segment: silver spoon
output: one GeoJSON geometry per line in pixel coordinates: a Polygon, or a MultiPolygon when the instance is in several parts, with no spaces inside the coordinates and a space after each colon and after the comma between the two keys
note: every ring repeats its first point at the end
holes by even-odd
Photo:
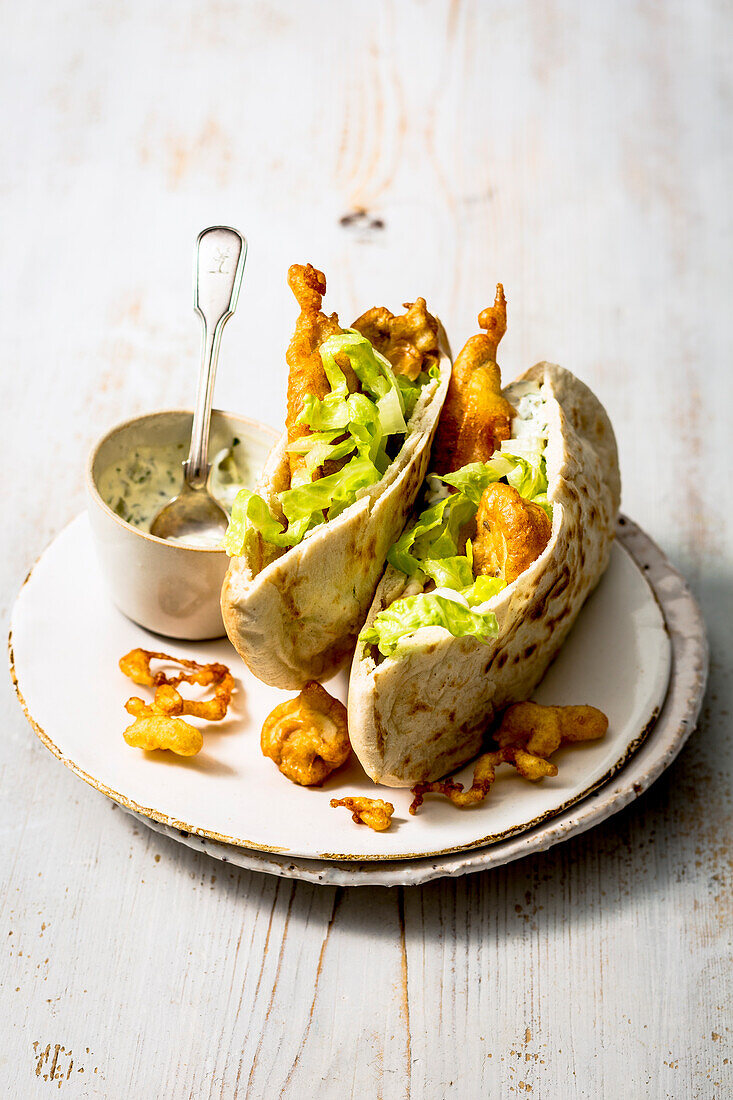
{"type": "Polygon", "coordinates": [[[196,544],[210,545],[221,540],[227,530],[228,514],[207,491],[209,434],[214,382],[223,328],[236,309],[247,249],[246,239],[234,229],[225,227],[212,227],[200,232],[197,241],[196,277],[194,308],[202,318],[203,326],[202,362],[188,458],[183,464],[184,481],[181,492],[160,510],[151,524],[150,533],[160,538],[196,544]]]}

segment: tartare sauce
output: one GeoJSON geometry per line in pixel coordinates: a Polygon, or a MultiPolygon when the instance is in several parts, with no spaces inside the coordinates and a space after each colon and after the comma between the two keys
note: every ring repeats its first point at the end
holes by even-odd
{"type": "MultiPolygon", "coordinates": [[[[124,459],[108,466],[98,477],[97,486],[101,497],[111,510],[127,523],[143,531],[149,531],[152,521],[162,507],[180,492],[183,482],[182,464],[187,455],[186,443],[153,446],[137,446],[124,459]]],[[[228,513],[239,490],[249,484],[251,479],[244,448],[238,438],[234,438],[230,447],[222,449],[213,457],[208,484],[209,491],[228,513]]],[[[203,541],[196,539],[196,546],[218,546],[216,537],[203,541]]]]}

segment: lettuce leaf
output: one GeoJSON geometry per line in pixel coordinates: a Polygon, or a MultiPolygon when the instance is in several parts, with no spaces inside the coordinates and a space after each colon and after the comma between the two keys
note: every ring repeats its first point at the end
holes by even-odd
{"type": "Polygon", "coordinates": [[[356,499],[357,492],[378,482],[382,475],[368,457],[356,455],[338,472],[319,479],[315,482],[284,491],[280,495],[279,500],[290,526],[306,519],[310,520],[317,513],[328,512],[328,518],[334,518],[356,499]]]}
{"type": "Polygon", "coordinates": [[[421,562],[421,568],[425,575],[435,582],[436,588],[445,587],[457,590],[473,585],[473,575],[471,565],[467,556],[454,556],[436,560],[427,559],[421,562]]]}
{"type": "Polygon", "coordinates": [[[512,459],[496,456],[486,463],[477,462],[469,464],[452,473],[447,474],[440,478],[444,483],[456,489],[478,508],[482,496],[487,487],[491,484],[510,474],[515,469],[515,463],[512,459]]]}
{"type": "Polygon", "coordinates": [[[499,593],[507,584],[501,577],[481,576],[477,577],[472,586],[470,593],[465,593],[471,607],[477,607],[491,599],[499,593]]]}
{"type": "Polygon", "coordinates": [[[535,459],[529,459],[518,456],[512,456],[515,464],[514,468],[506,477],[507,482],[515,488],[526,499],[533,500],[542,493],[546,496],[548,485],[545,462],[541,458],[535,459]]]}
{"type": "Polygon", "coordinates": [[[432,626],[442,627],[455,637],[472,636],[485,644],[499,632],[495,614],[485,605],[505,584],[500,578],[481,577],[458,593],[445,588],[397,600],[378,615],[371,627],[364,629],[359,637],[362,642],[376,645],[384,657],[394,656],[406,639],[422,628],[432,626]]]}
{"type": "Polygon", "coordinates": [[[412,527],[404,532],[388,552],[388,561],[394,567],[419,582],[433,580],[436,590],[399,599],[377,615],[372,626],[361,633],[361,640],[375,644],[383,656],[393,656],[415,631],[425,626],[442,626],[455,636],[473,636],[482,642],[496,634],[496,619],[486,604],[506,585],[501,578],[480,576],[473,580],[473,548],[470,539],[465,539],[464,554],[458,552],[467,526],[474,518],[483,493],[489,485],[503,478],[525,497],[534,501],[552,518],[552,507],[547,498],[547,480],[543,439],[527,436],[522,440],[509,440],[488,462],[469,464],[454,472],[434,479],[451,487],[455,491],[422,512],[412,527]]]}
{"type": "Polygon", "coordinates": [[[331,391],[322,398],[306,395],[298,420],[312,431],[288,446],[289,453],[304,455],[305,463],[291,487],[279,495],[279,503],[288,522],[287,528],[272,514],[266,502],[248,489],[241,491],[235,501],[228,531],[223,546],[233,557],[244,552],[248,529],[258,531],[266,542],[278,547],[287,547],[297,544],[314,527],[339,515],[356,500],[360,492],[379,481],[389,467],[391,459],[387,449],[391,437],[407,433],[407,424],[422,387],[431,378],[440,376],[436,365],[414,382],[395,375],[388,360],[377,351],[366,338],[354,330],[347,330],[330,338],[321,345],[320,354],[331,391]],[[349,394],[346,378],[338,361],[343,355],[347,358],[364,391],[349,394]],[[326,462],[348,460],[342,469],[333,474],[312,480],[326,462]]]}
{"type": "Polygon", "coordinates": [[[506,479],[524,498],[532,500],[547,492],[548,484],[544,456],[545,436],[531,429],[529,425],[520,421],[524,429],[518,437],[502,442],[500,450],[501,458],[513,463],[513,470],[506,475],[506,479]]]}
{"type": "Polygon", "coordinates": [[[423,386],[432,380],[440,380],[440,366],[434,362],[426,372],[422,371],[414,381],[403,375],[395,374],[395,379],[399,388],[403,404],[405,419],[409,420],[413,412],[423,386]]]}
{"type": "Polygon", "coordinates": [[[306,468],[309,476],[308,481],[311,482],[316,469],[320,467],[327,461],[336,461],[351,454],[356,448],[356,442],[350,435],[343,439],[343,433],[335,432],[323,432],[298,440],[292,445],[287,448],[290,453],[302,453],[305,457],[306,468]],[[306,446],[298,446],[305,442],[306,446]]]}
{"type": "Polygon", "coordinates": [[[548,498],[547,491],[540,493],[532,498],[532,502],[540,507],[544,510],[550,521],[552,521],[552,505],[548,498]]]}
{"type": "Polygon", "coordinates": [[[250,489],[241,489],[237,495],[233,504],[228,528],[221,546],[231,556],[236,556],[243,552],[249,527],[259,531],[267,542],[279,547],[292,546],[302,539],[307,528],[301,530],[302,526],[292,526],[287,529],[273,516],[264,500],[250,489]]]}
{"type": "Polygon", "coordinates": [[[421,539],[420,546],[424,552],[423,557],[436,557],[430,553],[431,543],[439,538],[443,529],[445,512],[450,508],[452,498],[448,497],[424,511],[413,526],[405,531],[391,548],[388,554],[388,561],[397,569],[412,577],[420,573],[420,557],[410,552],[417,540],[421,539]]]}

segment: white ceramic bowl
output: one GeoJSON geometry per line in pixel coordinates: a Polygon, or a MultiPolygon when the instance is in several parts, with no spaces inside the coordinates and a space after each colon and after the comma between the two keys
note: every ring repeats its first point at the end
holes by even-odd
{"type": "MultiPolygon", "coordinates": [[[[114,603],[126,616],[150,631],[178,639],[197,640],[219,637],[225,634],[220,609],[220,592],[229,557],[220,549],[186,547],[162,540],[126,522],[111,509],[98,492],[99,476],[113,463],[122,460],[137,446],[184,444],[184,458],[190,441],[192,412],[173,409],[138,417],[113,428],[93,449],[88,461],[86,481],[90,519],[100,563],[114,603]]],[[[236,414],[213,410],[209,453],[213,455],[239,438],[243,452],[245,484],[252,488],[277,435],[272,429],[236,414]]]]}

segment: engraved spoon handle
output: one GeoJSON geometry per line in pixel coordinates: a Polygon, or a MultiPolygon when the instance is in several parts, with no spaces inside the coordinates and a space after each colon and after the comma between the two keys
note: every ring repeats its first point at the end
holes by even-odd
{"type": "Polygon", "coordinates": [[[239,232],[231,228],[218,226],[204,229],[197,237],[194,309],[201,315],[203,327],[202,358],[197,399],[193,418],[191,441],[188,459],[183,464],[185,480],[191,488],[198,489],[205,485],[209,470],[208,461],[208,447],[214,384],[223,327],[235,311],[240,288],[247,250],[247,242],[239,232]]]}

